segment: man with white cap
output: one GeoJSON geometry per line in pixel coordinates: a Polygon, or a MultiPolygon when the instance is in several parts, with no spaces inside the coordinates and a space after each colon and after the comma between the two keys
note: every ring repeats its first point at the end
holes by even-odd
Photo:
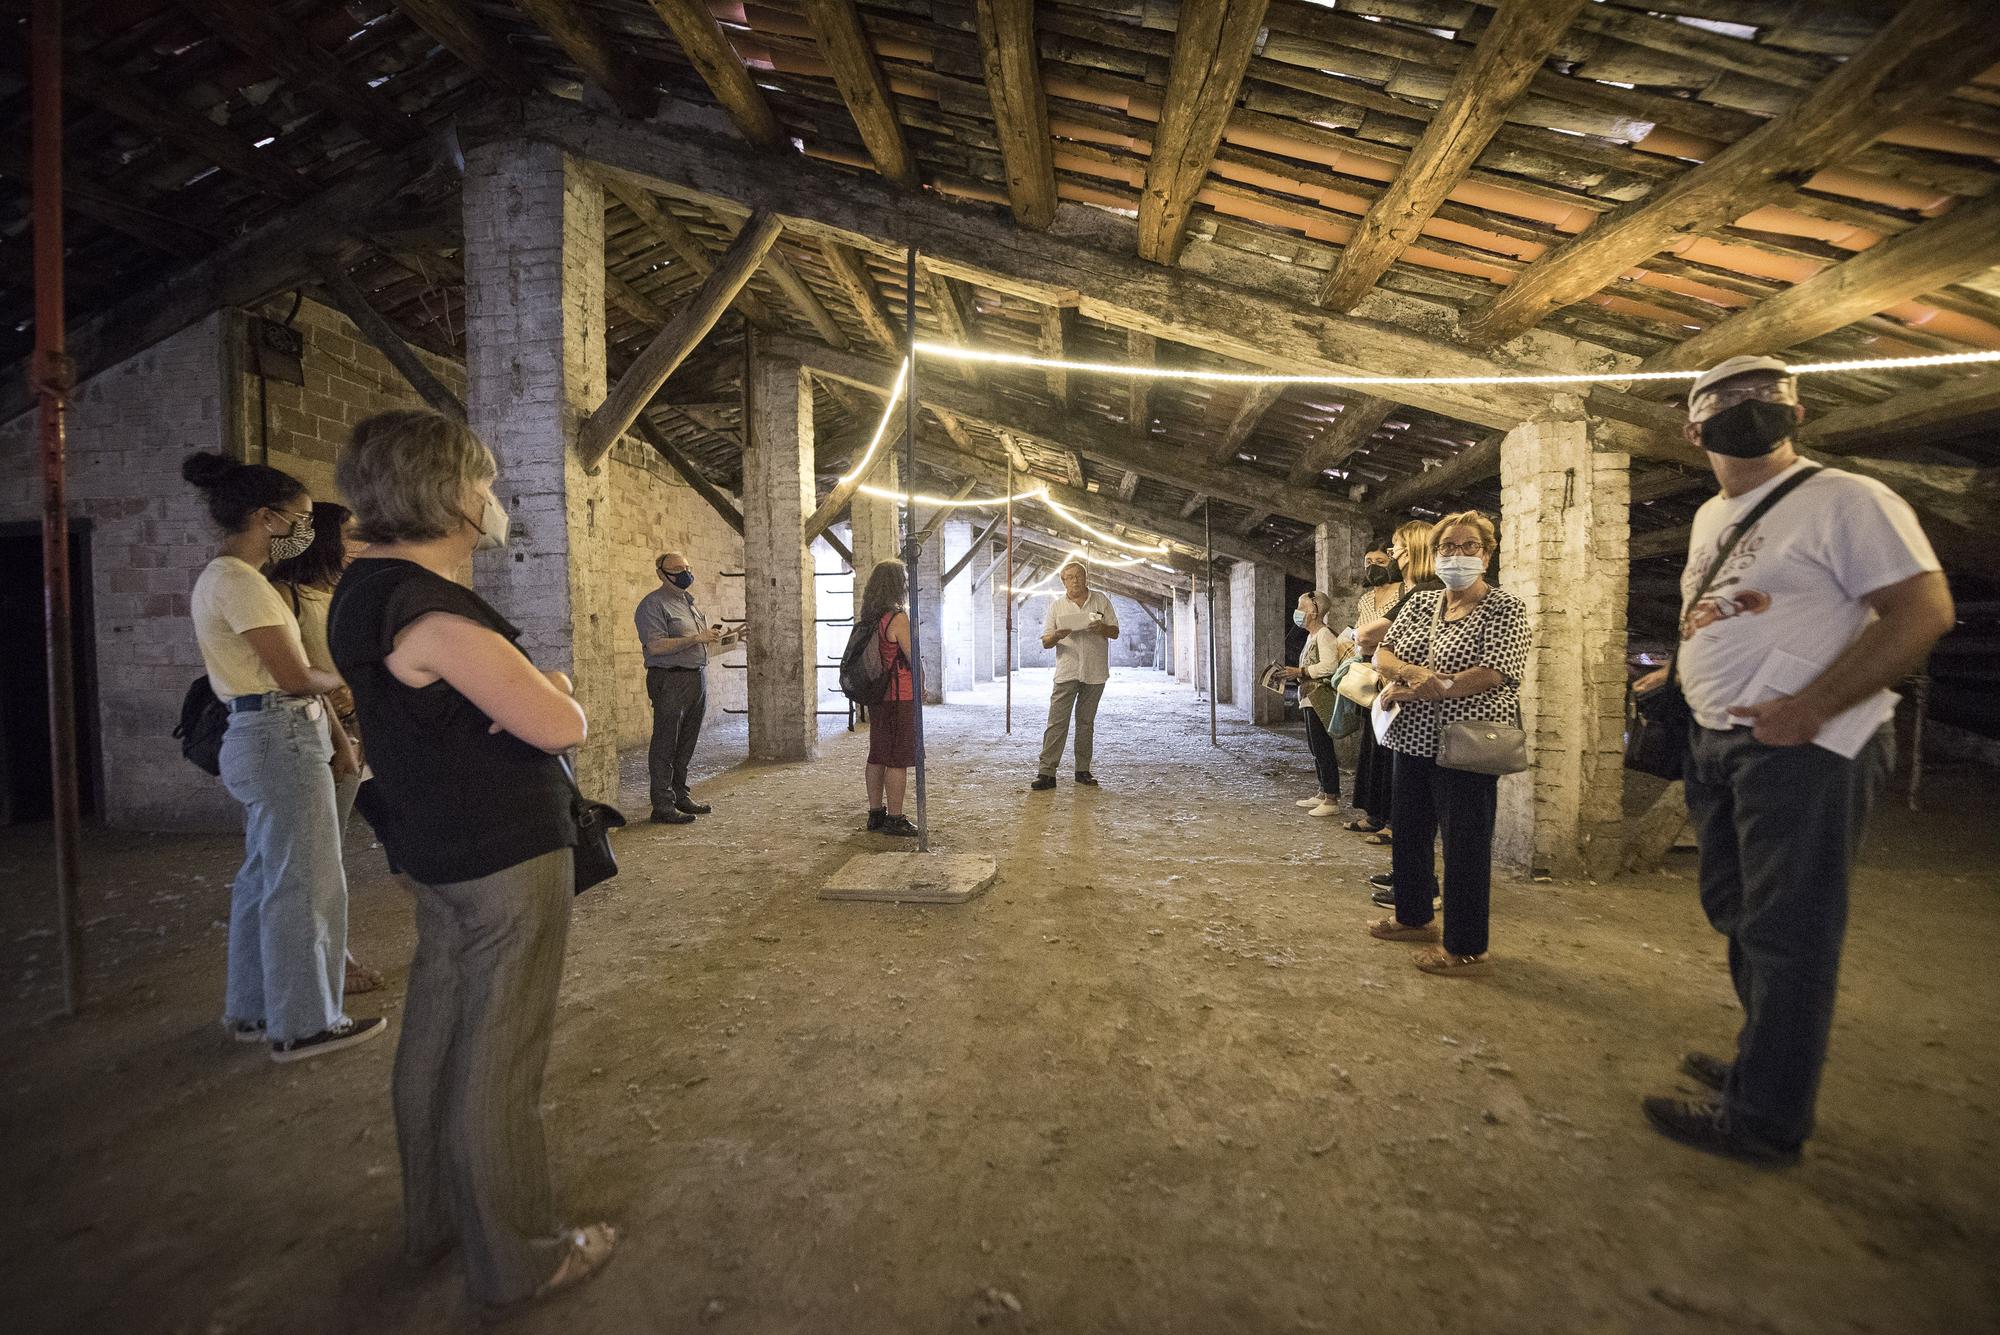
{"type": "Polygon", "coordinates": [[[1029,786],[1038,792],[1054,788],[1073,713],[1075,722],[1075,782],[1092,788],[1098,785],[1091,771],[1094,742],[1094,720],[1109,674],[1109,643],[1121,633],[1114,608],[1104,593],[1090,589],[1084,560],[1073,556],[1059,570],[1065,593],[1052,598],[1045,619],[1042,644],[1056,652],[1052,698],[1037,777],[1029,786]]]}
{"type": "MultiPolygon", "coordinates": [[[[1745,1014],[1733,1061],[1694,1051],[1683,1058],[1682,1071],[1721,1096],[1712,1102],[1648,1097],[1643,1109],[1656,1130],[1698,1148],[1755,1162],[1791,1163],[1808,1135],[1831,1027],[1851,865],[1873,804],[1893,768],[1893,684],[1919,666],[1955,615],[1936,556],[1908,504],[1877,481],[1804,461],[1792,437],[1804,415],[1792,372],[1777,358],[1731,358],[1700,375],[1690,393],[1686,439],[1704,450],[1722,488],[1696,512],[1683,579],[1680,641],[1672,671],[1692,715],[1684,788],[1700,845],[1700,895],[1711,925],[1727,938],[1730,972],[1745,1014]]],[[[1642,694],[1667,683],[1668,668],[1635,684],[1642,694]]]]}

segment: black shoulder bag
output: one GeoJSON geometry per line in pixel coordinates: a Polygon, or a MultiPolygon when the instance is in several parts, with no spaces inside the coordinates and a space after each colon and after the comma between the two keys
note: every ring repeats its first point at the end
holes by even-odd
{"type": "Polygon", "coordinates": [[[578,841],[574,848],[574,894],[580,895],[593,886],[617,875],[619,869],[610,839],[610,830],[627,825],[626,819],[616,807],[587,798],[578,787],[571,763],[567,756],[559,756],[559,760],[571,787],[573,816],[577,829],[578,841]]]}
{"type": "MultiPolygon", "coordinates": [[[[1677,652],[1669,661],[1667,679],[1654,690],[1629,696],[1624,767],[1671,781],[1683,779],[1693,717],[1677,678],[1677,652]]],[[[1720,548],[1705,577],[1682,611],[1698,603],[1722,572],[1741,537],[1755,527],[1776,504],[1820,469],[1813,465],[1796,474],[1765,496],[1735,527],[1728,540],[1720,548]]]]}

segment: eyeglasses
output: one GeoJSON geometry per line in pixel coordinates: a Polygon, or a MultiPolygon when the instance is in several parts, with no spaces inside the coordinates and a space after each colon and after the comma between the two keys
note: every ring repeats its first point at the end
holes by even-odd
{"type": "Polygon", "coordinates": [[[312,517],[311,511],[301,512],[294,512],[279,507],[267,507],[273,513],[295,521],[309,521],[312,517]]]}
{"type": "Polygon", "coordinates": [[[1704,420],[1740,403],[1753,400],[1791,404],[1797,402],[1795,389],[1787,382],[1718,387],[1696,397],[1689,416],[1700,415],[1699,420],[1704,420]]]}
{"type": "Polygon", "coordinates": [[[1484,542],[1472,541],[1439,544],[1438,554],[1452,556],[1474,556],[1483,554],[1485,550],[1484,542]]]}

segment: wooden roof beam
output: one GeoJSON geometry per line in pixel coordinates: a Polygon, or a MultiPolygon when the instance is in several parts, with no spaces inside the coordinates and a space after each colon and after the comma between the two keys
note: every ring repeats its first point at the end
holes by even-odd
{"type": "Polygon", "coordinates": [[[1176,264],[1186,237],[1186,226],[1196,198],[1206,180],[1251,59],[1260,42],[1268,0],[1183,0],[1178,9],[1174,47],[1140,199],[1137,250],[1141,257],[1165,265],[1176,264]]]}
{"type": "Polygon", "coordinates": [[[252,0],[178,0],[180,7],[196,17],[224,41],[280,77],[298,93],[327,110],[384,150],[397,150],[418,138],[422,128],[376,89],[370,87],[336,57],[312,42],[299,25],[289,22],[275,6],[252,0]]]}
{"type": "MultiPolygon", "coordinates": [[[[1074,312],[1069,308],[1057,305],[1046,305],[1039,310],[1038,353],[1043,359],[1065,360],[1070,325],[1074,312]]],[[[1048,389],[1057,402],[1067,406],[1070,394],[1068,371],[1060,367],[1047,367],[1044,371],[1048,389]]]]}
{"type": "Polygon", "coordinates": [[[1456,491],[1499,473],[1503,433],[1495,433],[1437,466],[1386,487],[1370,498],[1370,503],[1376,510],[1393,514],[1400,513],[1417,504],[1442,494],[1456,491]]]}
{"type": "Polygon", "coordinates": [[[1490,344],[1513,338],[1556,309],[1580,301],[1661,250],[1679,234],[1724,224],[1789,191],[1804,176],[1861,149],[1883,132],[1932,108],[2000,59],[2000,31],[1985,0],[1910,0],[1858,51],[1793,107],[1696,167],[1655,187],[1646,197],[1601,218],[1586,231],[1549,251],[1518,275],[1468,330],[1475,339],[1490,344]]]}
{"type": "MultiPolygon", "coordinates": [[[[954,280],[935,272],[927,265],[920,262],[919,271],[934,317],[945,335],[951,342],[968,346],[973,344],[975,336],[969,311],[970,303],[963,299],[954,280]]],[[[959,374],[970,383],[977,384],[981,378],[979,364],[968,361],[954,363],[959,374]]]]}
{"type": "Polygon", "coordinates": [[[651,116],[658,106],[661,97],[652,79],[586,10],[568,0],[513,0],[536,27],[553,40],[586,77],[600,88],[624,116],[643,120],[651,116]]]}
{"type": "Polygon", "coordinates": [[[787,134],[705,0],[650,0],[651,6],[672,33],[697,72],[744,138],[760,148],[774,148],[789,141],[787,134]]]}
{"type": "Polygon", "coordinates": [[[903,341],[882,305],[879,295],[863,255],[837,241],[822,237],[819,241],[819,250],[828,270],[854,310],[872,342],[901,359],[903,341]]]}
{"type": "Polygon", "coordinates": [[[1463,179],[1550,54],[1586,0],[1502,0],[1469,59],[1458,68],[1439,107],[1400,172],[1379,195],[1354,230],[1319,295],[1319,304],[1341,311],[1352,310],[1413,241],[1463,179]]]}
{"type": "Polygon", "coordinates": [[[1645,370],[1697,369],[1743,353],[1769,353],[1810,340],[1941,285],[1952,283],[2000,263],[2000,192],[1978,200],[1961,201],[1953,210],[1826,268],[1811,277],[1723,319],[1646,361],[1645,370]]]}
{"type": "MultiPolygon", "coordinates": [[[[1149,439],[1151,432],[1151,393],[1153,381],[1150,377],[1134,375],[1128,379],[1126,419],[1128,430],[1137,442],[1149,439]]],[[[1127,359],[1135,366],[1154,366],[1157,361],[1158,341],[1149,334],[1127,330],[1127,359]]]]}
{"type": "Polygon", "coordinates": [[[1348,399],[1331,428],[1318,438],[1308,443],[1290,469],[1287,480],[1294,485],[1314,484],[1327,469],[1337,467],[1379,430],[1396,407],[1391,401],[1364,394],[1348,399]]]}
{"type": "Polygon", "coordinates": [[[1253,383],[1248,385],[1230,420],[1210,454],[1210,461],[1217,464],[1229,464],[1235,461],[1268,410],[1282,398],[1288,386],[1281,383],[1253,383]]]}
{"type": "Polygon", "coordinates": [[[1804,447],[1842,454],[1871,453],[1935,438],[1953,425],[2000,416],[2000,371],[1988,370],[1978,374],[1953,378],[1927,389],[1896,395],[1877,403],[1846,408],[1820,416],[1809,415],[1800,430],[1799,441],[1804,447]]]}
{"type": "Polygon", "coordinates": [[[421,29],[470,68],[496,90],[512,96],[536,91],[540,82],[498,32],[472,9],[467,0],[395,0],[396,6],[421,29]]]}
{"type": "Polygon", "coordinates": [[[908,188],[920,186],[915,159],[907,146],[892,96],[854,0],[805,0],[806,15],[869,155],[882,176],[908,188]]]}
{"type": "Polygon", "coordinates": [[[444,385],[394,328],[374,307],[363,290],[338,261],[330,260],[321,266],[322,282],[338,308],[432,409],[463,423],[467,421],[465,405],[455,392],[444,385]]]}
{"type": "Polygon", "coordinates": [[[1016,222],[1036,230],[1046,229],[1053,220],[1057,199],[1048,113],[1035,26],[1033,0],[975,0],[983,76],[1003,160],[1008,197],[1016,222]]]}
{"type": "MultiPolygon", "coordinates": [[[[704,280],[715,271],[715,261],[698,237],[669,211],[659,208],[646,190],[626,179],[607,173],[599,173],[604,189],[620,203],[658,240],[667,245],[704,280]]],[[[777,318],[754,292],[745,287],[736,297],[734,307],[758,328],[768,330],[780,326],[777,318]]]]}

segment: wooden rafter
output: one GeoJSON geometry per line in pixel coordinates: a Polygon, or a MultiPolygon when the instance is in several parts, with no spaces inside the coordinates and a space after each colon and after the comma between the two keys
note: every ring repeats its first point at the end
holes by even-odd
{"type": "Polygon", "coordinates": [[[396,330],[375,308],[359,285],[337,261],[329,261],[321,267],[321,280],[336,306],[432,409],[462,422],[468,420],[465,407],[456,393],[442,383],[396,330]]]}
{"type": "MultiPolygon", "coordinates": [[[[608,174],[600,174],[604,189],[615,198],[658,240],[665,243],[704,280],[715,271],[715,261],[701,241],[674,214],[658,207],[646,190],[624,179],[608,174]]],[[[777,319],[756,295],[746,287],[738,293],[734,306],[756,327],[767,330],[778,327],[777,319]]]]}
{"type": "Polygon", "coordinates": [[[1481,154],[1585,0],[1502,0],[1479,40],[1472,57],[1458,68],[1440,106],[1399,173],[1375,200],[1341,252],[1339,262],[1321,289],[1319,303],[1336,310],[1351,310],[1420,233],[1481,154]]]}
{"type": "Polygon", "coordinates": [[[1391,401],[1363,394],[1348,400],[1332,427],[1301,450],[1288,475],[1288,481],[1295,486],[1314,481],[1326,470],[1337,467],[1379,430],[1396,406],[1391,401]]]}
{"type": "Polygon", "coordinates": [[[660,98],[653,81],[587,10],[569,0],[513,0],[517,7],[570,58],[588,79],[597,85],[624,116],[642,119],[651,116],[660,98]]]}
{"type": "Polygon", "coordinates": [[[1951,379],[1930,388],[1893,396],[1880,402],[1840,410],[1821,416],[1808,416],[1800,431],[1800,444],[1839,453],[1870,452],[1936,436],[1951,425],[2000,416],[2000,371],[1990,371],[1951,379]]]}
{"type": "Polygon", "coordinates": [[[1555,248],[1520,273],[1472,327],[1472,336],[1488,344],[1514,337],[1557,308],[1582,300],[1664,248],[1676,235],[1729,222],[1791,189],[1799,179],[1860,149],[1883,132],[1941,102],[1965,82],[2000,60],[2000,28],[1984,0],[1910,0],[1868,42],[1791,110],[1774,118],[1695,168],[1655,187],[1645,198],[1605,216],[1580,235],[1555,248]]]}
{"type": "Polygon", "coordinates": [[[1054,219],[1056,200],[1053,153],[1032,0],[975,0],[982,68],[1005,170],[1008,197],[1016,221],[1025,227],[1045,230],[1054,219]]]}
{"type": "Polygon", "coordinates": [[[871,341],[879,347],[900,354],[901,339],[883,308],[876,288],[863,257],[851,248],[827,238],[820,238],[819,250],[829,272],[855,312],[871,341]]]}
{"type": "MultiPolygon", "coordinates": [[[[1065,358],[1068,344],[1068,333],[1073,313],[1068,307],[1049,305],[1041,308],[1038,314],[1038,354],[1045,359],[1061,360],[1065,358]]],[[[1070,391],[1068,373],[1064,368],[1052,366],[1044,369],[1044,375],[1050,392],[1059,403],[1068,404],[1070,391]]]]}
{"type": "Polygon", "coordinates": [[[913,188],[919,185],[916,164],[906,142],[891,93],[854,0],[805,0],[806,14],[845,103],[878,172],[891,181],[913,188]]]}
{"type": "MultiPolygon", "coordinates": [[[[929,266],[920,264],[919,271],[934,317],[948,340],[961,345],[971,345],[974,341],[974,332],[970,323],[969,303],[962,298],[954,281],[931,270],[929,266]]],[[[981,380],[977,363],[964,361],[953,363],[959,374],[969,382],[976,384],[981,380]]]]}
{"type": "Polygon", "coordinates": [[[1370,503],[1379,511],[1395,514],[1438,495],[1454,492],[1499,472],[1503,435],[1496,433],[1462,451],[1437,467],[1428,469],[1385,488],[1370,498],[1370,503]]]}
{"type": "MultiPolygon", "coordinates": [[[[1151,430],[1151,389],[1153,381],[1150,377],[1135,375],[1128,380],[1126,418],[1128,429],[1137,441],[1149,439],[1151,430]]],[[[1135,366],[1153,366],[1157,359],[1157,340],[1150,335],[1136,331],[1127,331],[1127,358],[1135,366]]]]}
{"type": "MultiPolygon", "coordinates": [[[[133,198],[131,193],[95,179],[82,169],[64,167],[64,205],[68,209],[119,232],[150,249],[184,260],[195,260],[213,251],[222,239],[219,232],[188,217],[171,215],[133,198]]],[[[16,144],[0,142],[0,176],[16,181],[25,195],[31,187],[32,171],[27,154],[16,144]]],[[[170,198],[157,201],[164,207],[171,205],[170,198]]]]}
{"type": "Polygon", "coordinates": [[[1268,411],[1281,399],[1287,388],[1283,383],[1254,383],[1247,386],[1228,423],[1210,454],[1211,463],[1228,464],[1234,462],[1268,411]]]}
{"type": "Polygon", "coordinates": [[[1648,360],[1644,370],[1700,368],[1745,352],[1769,353],[1798,344],[1941,286],[2000,264],[2000,194],[1962,202],[1948,213],[1886,240],[1716,323],[1648,360]]]}
{"type": "Polygon", "coordinates": [[[1161,101],[1139,206],[1138,253],[1145,259],[1172,266],[1178,259],[1195,199],[1204,184],[1252,56],[1258,45],[1268,0],[1184,0],[1178,8],[1176,36],[1167,84],[1161,101]]]}
{"type": "Polygon", "coordinates": [[[762,269],[778,286],[794,310],[798,312],[823,340],[837,347],[847,347],[851,342],[838,322],[779,248],[774,245],[763,258],[762,269]]]}
{"type": "Polygon", "coordinates": [[[1121,499],[1128,501],[1133,500],[1136,495],[1142,476],[1138,472],[1131,470],[1126,470],[1117,489],[1121,499]]]}
{"type": "Polygon", "coordinates": [[[422,128],[332,55],[311,41],[300,26],[287,21],[277,7],[254,0],[177,0],[181,8],[196,16],[220,38],[279,76],[307,98],[331,112],[384,150],[396,150],[418,138],[422,128]]]}
{"type": "Polygon", "coordinates": [[[761,148],[773,148],[787,141],[784,129],[709,6],[702,0],[649,0],[654,10],[672,33],[701,78],[745,139],[761,148]]]}
{"type": "Polygon", "coordinates": [[[396,5],[410,20],[474,71],[496,90],[513,96],[534,92],[539,82],[502,36],[464,0],[396,0],[396,5]]]}

